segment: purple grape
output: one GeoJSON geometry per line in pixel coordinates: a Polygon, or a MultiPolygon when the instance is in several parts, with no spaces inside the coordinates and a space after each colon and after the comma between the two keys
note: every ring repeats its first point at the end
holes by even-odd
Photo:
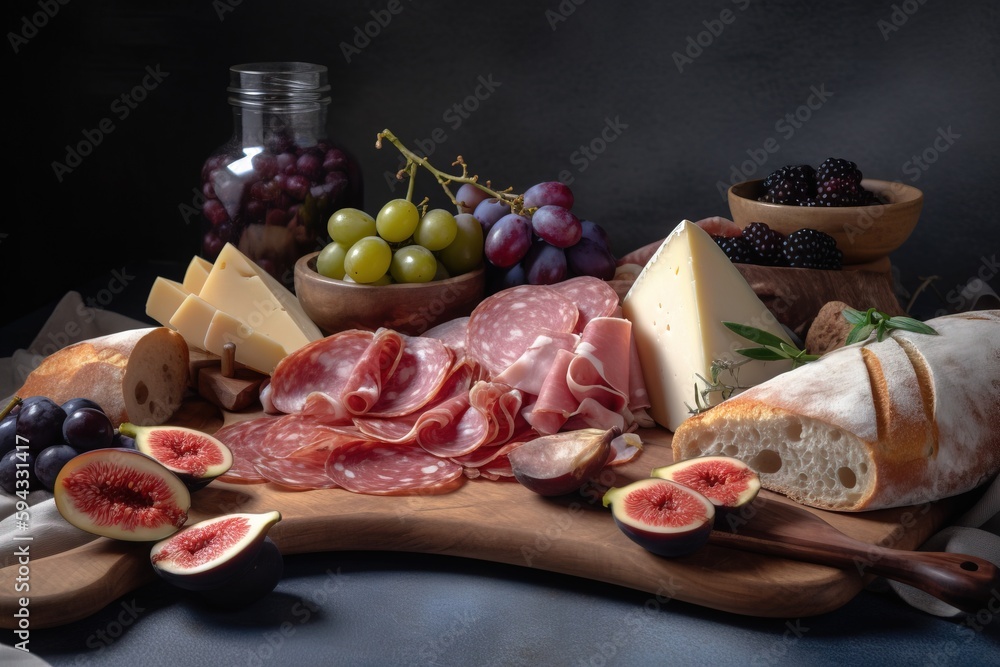
{"type": "Polygon", "coordinates": [[[505,270],[500,281],[502,288],[507,288],[525,284],[527,283],[524,267],[522,263],[518,263],[505,270]]]}
{"type": "Polygon", "coordinates": [[[597,223],[589,220],[581,220],[581,226],[582,232],[581,237],[603,244],[610,252],[612,249],[612,245],[610,237],[605,229],[597,223]]]}
{"type": "Polygon", "coordinates": [[[109,417],[100,410],[92,408],[80,408],[67,416],[62,427],[62,436],[66,443],[79,450],[83,451],[111,447],[115,429],[109,417]]]}
{"type": "Polygon", "coordinates": [[[468,183],[464,183],[458,189],[455,196],[458,203],[459,212],[473,214],[480,203],[488,198],[488,194],[480,188],[468,183]]]}
{"type": "Polygon", "coordinates": [[[605,246],[588,238],[582,238],[579,242],[565,251],[569,270],[575,275],[586,275],[606,280],[614,278],[617,266],[615,258],[605,246]]]}
{"type": "Polygon", "coordinates": [[[531,222],[534,233],[542,239],[554,246],[561,248],[571,247],[581,239],[582,229],[579,219],[567,209],[557,205],[543,205],[532,214],[531,222]]]}
{"type": "Polygon", "coordinates": [[[205,217],[214,227],[229,219],[228,213],[222,203],[217,199],[207,199],[202,206],[202,212],[205,217]]]}
{"type": "Polygon", "coordinates": [[[343,171],[348,167],[348,160],[346,155],[341,149],[332,148],[326,151],[323,161],[322,167],[326,172],[343,171]]]}
{"type": "Polygon", "coordinates": [[[251,164],[254,170],[262,180],[269,180],[274,178],[277,174],[279,170],[278,160],[276,156],[270,153],[265,152],[261,152],[254,155],[251,159],[251,164]]]}
{"type": "Polygon", "coordinates": [[[77,410],[83,408],[94,408],[103,412],[102,407],[96,402],[90,399],[82,397],[77,397],[66,400],[61,406],[68,416],[77,410]]]}
{"type": "Polygon", "coordinates": [[[112,447],[118,448],[137,449],[136,443],[134,438],[124,435],[117,431],[116,430],[112,443],[112,447]]]}
{"type": "Polygon", "coordinates": [[[13,494],[18,491],[31,491],[38,490],[40,485],[34,472],[35,454],[24,450],[13,450],[0,457],[0,488],[8,493],[13,494]],[[27,484],[23,481],[19,488],[17,481],[18,464],[22,464],[20,470],[28,470],[28,478],[22,474],[20,480],[27,480],[27,484]]]}
{"type": "Polygon", "coordinates": [[[6,454],[9,451],[15,449],[16,443],[16,415],[12,414],[8,414],[0,423],[0,455],[6,454]]]}
{"type": "Polygon", "coordinates": [[[482,201],[476,207],[473,215],[480,223],[483,229],[484,237],[489,232],[496,222],[506,215],[511,213],[510,205],[504,201],[494,198],[490,198],[482,201]]]}
{"type": "Polygon", "coordinates": [[[311,184],[308,178],[299,174],[293,174],[288,176],[284,188],[285,192],[298,201],[304,200],[309,191],[311,184]]]}
{"type": "Polygon", "coordinates": [[[21,437],[21,444],[27,444],[30,452],[37,453],[49,446],[60,442],[62,438],[62,428],[66,415],[65,411],[49,398],[43,398],[21,409],[18,414],[16,425],[16,435],[21,437]]]}
{"type": "Polygon", "coordinates": [[[39,453],[35,459],[33,468],[38,482],[46,489],[50,491],[54,489],[56,479],[60,471],[66,463],[80,453],[68,444],[56,444],[46,448],[39,453]]]}
{"type": "Polygon", "coordinates": [[[484,241],[484,253],[486,257],[493,265],[503,268],[511,267],[522,259],[529,250],[532,240],[531,224],[528,219],[520,215],[511,213],[499,219],[491,228],[484,241]]]}
{"type": "Polygon", "coordinates": [[[524,259],[525,272],[528,285],[550,285],[564,280],[567,275],[567,262],[565,252],[560,248],[554,246],[542,240],[538,240],[533,245],[524,259]]]}
{"type": "Polygon", "coordinates": [[[547,205],[553,205],[560,206],[566,209],[571,209],[574,202],[574,197],[569,187],[559,181],[539,183],[530,187],[524,194],[524,206],[528,208],[535,208],[547,205]]]}
{"type": "Polygon", "coordinates": [[[296,170],[297,174],[301,175],[311,180],[317,180],[322,174],[322,167],[323,163],[321,157],[311,152],[305,152],[296,160],[296,170]]]}

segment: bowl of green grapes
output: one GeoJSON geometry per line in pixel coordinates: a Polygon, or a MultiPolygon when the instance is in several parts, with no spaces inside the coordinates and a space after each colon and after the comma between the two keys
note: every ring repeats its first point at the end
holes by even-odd
{"type": "Polygon", "coordinates": [[[468,213],[455,214],[443,209],[422,210],[404,198],[386,202],[375,218],[360,209],[348,208],[337,211],[329,218],[328,229],[331,240],[322,250],[301,257],[294,267],[294,283],[296,295],[307,315],[327,334],[349,329],[375,330],[383,326],[410,335],[418,335],[438,324],[469,314],[482,299],[485,291],[482,225],[468,213]]]}

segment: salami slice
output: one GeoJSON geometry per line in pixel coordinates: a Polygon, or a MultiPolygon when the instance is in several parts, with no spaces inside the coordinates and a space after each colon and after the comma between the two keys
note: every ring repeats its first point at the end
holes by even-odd
{"type": "Polygon", "coordinates": [[[406,445],[359,443],[337,451],[327,462],[327,472],[330,478],[346,490],[356,493],[378,495],[397,495],[441,489],[463,479],[462,466],[430,454],[417,447],[406,445]]]}
{"type": "Polygon", "coordinates": [[[430,328],[421,335],[424,337],[436,338],[446,344],[455,354],[456,358],[461,358],[465,352],[466,335],[469,319],[468,315],[449,320],[430,328]]]}
{"type": "Polygon", "coordinates": [[[497,292],[480,302],[470,315],[466,339],[466,354],[480,362],[492,377],[497,376],[521,356],[540,334],[573,332],[579,316],[578,307],[563,295],[548,286],[536,285],[520,285],[497,292]]]}
{"type": "Polygon", "coordinates": [[[274,419],[271,426],[263,435],[263,441],[258,447],[258,455],[269,459],[284,458],[296,455],[305,450],[323,445],[329,450],[346,441],[351,442],[365,438],[354,426],[344,426],[325,423],[314,415],[306,414],[291,414],[274,419]]]}
{"type": "Polygon", "coordinates": [[[363,354],[357,359],[353,369],[344,386],[341,398],[345,407],[353,415],[366,414],[379,400],[382,395],[383,388],[396,370],[402,358],[404,345],[403,335],[391,329],[381,328],[376,333],[363,354]]]}
{"type": "Polygon", "coordinates": [[[458,456],[473,452],[489,438],[490,425],[487,415],[471,407],[467,395],[455,397],[443,403],[424,415],[418,426],[417,442],[425,451],[440,457],[458,456]]]}
{"type": "Polygon", "coordinates": [[[219,477],[219,481],[237,483],[262,483],[266,481],[255,468],[253,463],[260,456],[259,451],[260,446],[265,442],[265,434],[279,417],[266,416],[233,423],[223,426],[212,435],[231,450],[233,457],[233,464],[229,470],[219,477]]]}
{"type": "Polygon", "coordinates": [[[585,326],[594,318],[613,316],[619,307],[620,301],[618,294],[607,282],[598,278],[589,276],[578,276],[554,284],[549,286],[575,304],[579,310],[579,317],[574,330],[578,333],[583,331],[585,326]]]}
{"type": "Polygon", "coordinates": [[[357,361],[368,347],[374,336],[372,332],[352,329],[337,333],[305,345],[280,361],[272,374],[270,385],[270,403],[276,409],[287,414],[302,411],[310,394],[316,392],[324,394],[329,400],[325,404],[329,412],[336,413],[336,406],[340,404],[340,397],[357,361]]]}
{"type": "Polygon", "coordinates": [[[439,339],[407,336],[400,334],[403,339],[403,348],[394,371],[385,382],[378,400],[365,414],[374,417],[396,417],[409,414],[434,401],[449,375],[454,359],[453,353],[439,339]]]}
{"type": "Polygon", "coordinates": [[[286,488],[296,490],[304,490],[337,488],[337,483],[326,473],[326,465],[330,452],[318,452],[315,456],[307,457],[276,458],[272,459],[265,458],[258,461],[255,466],[259,474],[267,480],[286,488]]]}

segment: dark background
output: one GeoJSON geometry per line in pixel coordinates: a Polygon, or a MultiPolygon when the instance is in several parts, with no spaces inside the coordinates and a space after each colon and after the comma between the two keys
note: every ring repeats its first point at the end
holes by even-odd
{"type": "MultiPolygon", "coordinates": [[[[395,148],[374,149],[375,134],[387,126],[414,149],[437,129],[447,137],[429,156],[441,168],[461,153],[480,177],[521,190],[536,182],[571,177],[577,212],[606,226],[618,255],[665,236],[681,219],[730,214],[719,186],[734,177],[760,177],[783,164],[820,162],[831,155],[855,160],[866,176],[911,183],[925,192],[925,208],[914,235],[891,257],[904,305],[925,278],[938,275],[914,302],[914,314],[924,316],[969,306],[959,290],[978,275],[997,291],[996,171],[1000,137],[995,127],[1000,94],[998,5],[986,2],[825,2],[726,0],[651,3],[568,0],[440,3],[400,0],[357,3],[218,0],[214,2],[18,1],[5,3],[6,173],[0,233],[0,268],[6,291],[0,319],[6,323],[46,308],[70,288],[106,297],[96,304],[116,311],[145,298],[152,277],[134,268],[162,261],[168,274],[198,250],[200,229],[181,214],[192,203],[201,163],[231,133],[231,110],[225,99],[229,65],[250,61],[301,60],[328,65],[334,88],[330,113],[333,136],[352,150],[364,167],[369,212],[396,195],[385,178],[399,166],[395,148]],[[78,166],[58,179],[52,166],[107,117],[115,126],[78,166]],[[112,110],[115,100],[141,83],[148,67],[164,73],[163,80],[123,120],[112,110]],[[456,128],[448,110],[475,93],[481,77],[499,84],[456,128]],[[618,123],[618,135],[595,160],[582,160],[579,149],[596,139],[609,122],[618,123]],[[366,26],[374,35],[347,59],[342,43],[351,44],[366,26]],[[814,110],[799,109],[817,89],[830,95],[814,110]],[[130,277],[127,289],[111,295],[115,272],[130,277]],[[912,163],[921,154],[935,160],[923,170],[912,163]],[[798,112],[809,118],[793,127],[785,118],[798,112]],[[780,147],[771,155],[761,149],[769,139],[780,147]]],[[[424,175],[417,194],[441,197],[436,185],[424,175]]]]}

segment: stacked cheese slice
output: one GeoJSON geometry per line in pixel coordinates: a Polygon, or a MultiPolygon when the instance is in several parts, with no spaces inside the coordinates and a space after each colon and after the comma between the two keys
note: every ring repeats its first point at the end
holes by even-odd
{"type": "MultiPolygon", "coordinates": [[[[692,222],[684,220],[672,231],[646,265],[623,300],[623,313],[631,322],[651,406],[650,413],[657,423],[673,431],[699,406],[716,405],[724,396],[723,392],[709,390],[702,401],[701,393],[710,389],[713,363],[724,364],[746,360],[735,351],[755,345],[731,331],[722,322],[732,321],[767,331],[788,342],[787,333],[708,233],[692,222]]],[[[791,361],[752,361],[719,374],[719,382],[734,388],[733,394],[791,369],[791,361]]]]}
{"type": "Polygon", "coordinates": [[[154,282],[147,301],[146,312],[154,320],[179,332],[191,347],[222,355],[226,344],[234,343],[236,362],[269,375],[281,359],[310,342],[322,338],[323,334],[304,312],[296,297],[272,276],[239,251],[235,246],[227,243],[213,264],[199,257],[192,258],[182,283],[158,276],[154,282]]]}

